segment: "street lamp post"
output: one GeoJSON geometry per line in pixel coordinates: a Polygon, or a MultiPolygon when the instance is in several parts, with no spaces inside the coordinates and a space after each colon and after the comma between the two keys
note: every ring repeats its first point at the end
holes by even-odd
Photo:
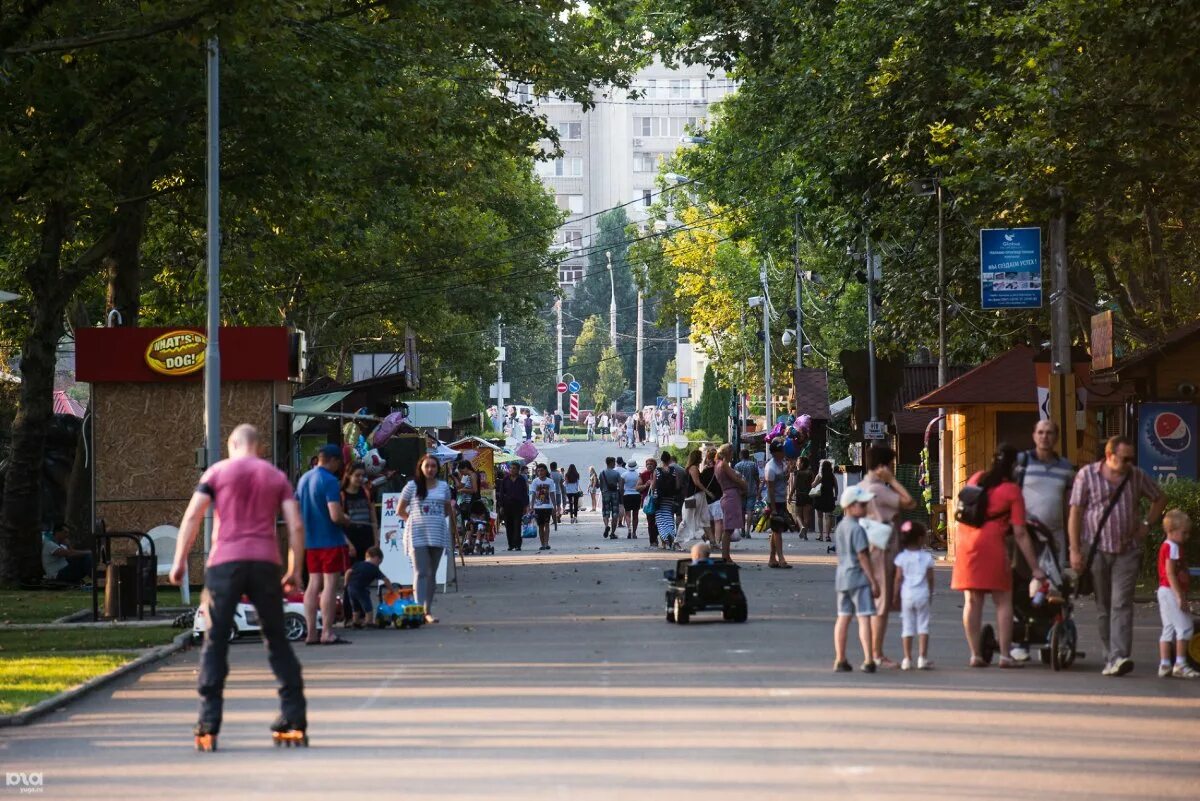
{"type": "MultiPolygon", "coordinates": [[[[210,467],[220,459],[220,407],[221,387],[219,338],[220,316],[220,232],[219,209],[220,139],[219,114],[219,41],[215,36],[209,39],[206,53],[207,153],[206,177],[207,195],[206,265],[207,269],[207,340],[204,371],[205,422],[205,464],[210,467]]],[[[211,506],[205,518],[204,535],[204,555],[206,561],[212,545],[213,516],[211,506]]]]}
{"type": "Polygon", "coordinates": [[[612,267],[611,252],[606,252],[607,268],[610,278],[610,325],[609,329],[610,335],[610,343],[615,350],[616,344],[616,313],[615,280],[612,267]]]}

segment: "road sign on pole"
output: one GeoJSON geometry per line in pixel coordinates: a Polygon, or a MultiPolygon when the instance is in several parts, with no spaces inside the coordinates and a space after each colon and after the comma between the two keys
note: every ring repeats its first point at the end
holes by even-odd
{"type": "Polygon", "coordinates": [[[576,394],[580,392],[581,388],[581,384],[577,381],[573,380],[568,383],[568,390],[572,393],[576,394]]]}
{"type": "Polygon", "coordinates": [[[579,395],[576,393],[572,393],[569,398],[569,415],[571,420],[576,421],[579,419],[579,395]]]}
{"type": "Polygon", "coordinates": [[[558,393],[561,394],[566,392],[569,386],[564,382],[559,382],[556,388],[558,393]]]}
{"type": "Polygon", "coordinates": [[[869,420],[864,423],[864,438],[870,440],[886,440],[886,422],[875,420],[869,420]]]}

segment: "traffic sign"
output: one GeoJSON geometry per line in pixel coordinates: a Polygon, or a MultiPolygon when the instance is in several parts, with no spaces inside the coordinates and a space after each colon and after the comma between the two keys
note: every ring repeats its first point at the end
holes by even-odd
{"type": "Polygon", "coordinates": [[[886,440],[886,424],[884,421],[872,420],[864,422],[864,438],[870,440],[886,440]]]}
{"type": "MultiPolygon", "coordinates": [[[[579,419],[579,396],[576,392],[569,396],[569,416],[571,420],[576,421],[579,419]]],[[[574,386],[578,386],[577,383],[573,382],[574,386]]]]}
{"type": "Polygon", "coordinates": [[[562,394],[566,392],[568,388],[567,384],[564,382],[559,382],[556,388],[558,393],[562,394]]]}
{"type": "Polygon", "coordinates": [[[510,382],[503,382],[498,385],[496,382],[489,385],[489,398],[497,398],[501,397],[500,392],[504,398],[512,398],[510,382]]]}
{"type": "Polygon", "coordinates": [[[579,393],[581,389],[581,385],[578,381],[572,380],[568,385],[568,390],[572,393],[579,393]]]}

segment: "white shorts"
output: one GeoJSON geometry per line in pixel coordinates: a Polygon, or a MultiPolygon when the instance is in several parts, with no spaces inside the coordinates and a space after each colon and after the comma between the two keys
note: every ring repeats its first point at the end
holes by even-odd
{"type": "Polygon", "coordinates": [[[723,513],[721,507],[721,502],[719,499],[713,502],[708,505],[709,515],[712,521],[723,521],[723,513]]]}
{"type": "Polygon", "coordinates": [[[1163,629],[1160,638],[1161,642],[1173,642],[1177,640],[1190,640],[1193,634],[1193,619],[1187,610],[1181,609],[1171,588],[1160,586],[1157,591],[1157,597],[1163,629]]]}
{"type": "Polygon", "coordinates": [[[911,637],[917,634],[925,635],[929,634],[930,614],[930,597],[928,592],[906,595],[902,594],[901,603],[902,637],[911,637]]]}

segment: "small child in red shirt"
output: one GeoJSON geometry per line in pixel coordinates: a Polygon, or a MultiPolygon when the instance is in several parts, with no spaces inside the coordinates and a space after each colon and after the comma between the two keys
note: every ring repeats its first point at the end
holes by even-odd
{"type": "Polygon", "coordinates": [[[1172,677],[1190,679],[1200,678],[1200,674],[1187,663],[1188,644],[1193,634],[1193,623],[1187,602],[1189,575],[1181,546],[1190,536],[1191,521],[1186,513],[1177,508],[1166,512],[1163,521],[1166,539],[1160,547],[1157,560],[1159,584],[1157,596],[1163,629],[1160,639],[1160,663],[1158,674],[1160,678],[1172,677]],[[1170,662],[1174,645],[1174,665],[1170,662]]]}

